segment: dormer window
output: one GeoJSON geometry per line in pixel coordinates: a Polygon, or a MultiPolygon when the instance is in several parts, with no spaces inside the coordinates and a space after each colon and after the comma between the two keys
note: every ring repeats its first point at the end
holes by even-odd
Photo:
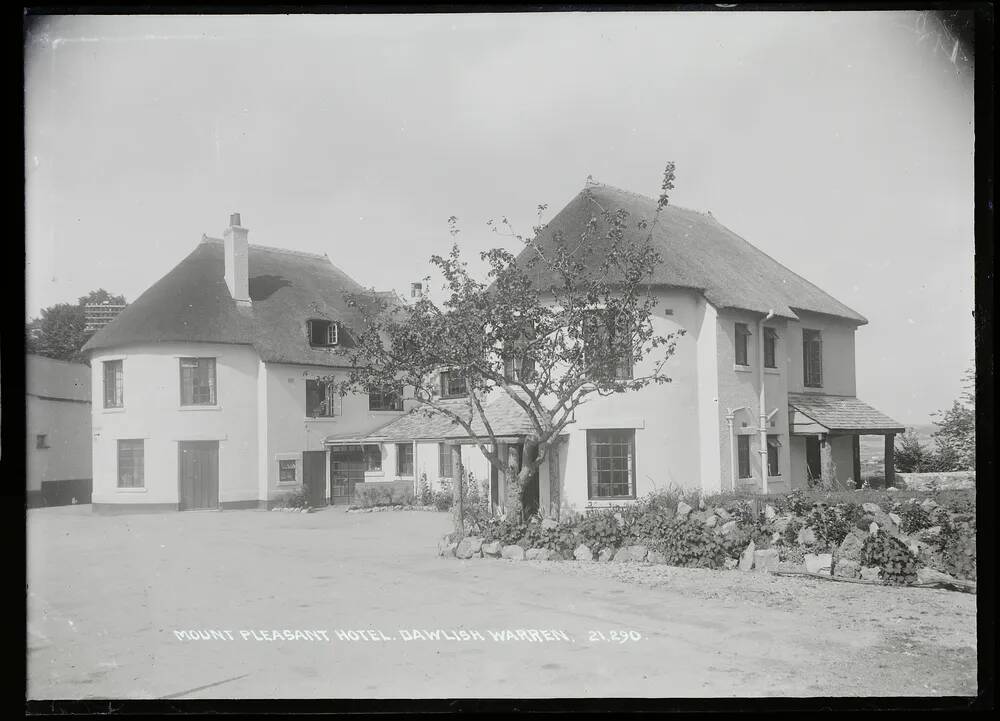
{"type": "Polygon", "coordinates": [[[454,398],[466,396],[468,392],[466,381],[458,372],[454,370],[440,372],[440,376],[441,398],[454,398]]]}
{"type": "Polygon", "coordinates": [[[312,347],[329,347],[336,346],[339,341],[339,323],[327,320],[312,319],[308,321],[308,334],[309,342],[312,347]]]}

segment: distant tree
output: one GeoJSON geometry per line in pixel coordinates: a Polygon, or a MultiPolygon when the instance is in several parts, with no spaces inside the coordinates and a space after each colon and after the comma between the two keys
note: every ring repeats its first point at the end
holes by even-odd
{"type": "Polygon", "coordinates": [[[125,304],[125,297],[121,295],[114,295],[103,289],[97,289],[79,298],[77,304],[61,303],[42,309],[40,317],[31,320],[26,324],[25,343],[27,352],[58,359],[76,362],[85,360],[80,351],[92,335],[85,330],[86,320],[84,306],[89,303],[98,303],[125,304]]]}
{"type": "Polygon", "coordinates": [[[932,435],[935,445],[933,470],[944,472],[949,471],[975,471],[975,399],[974,392],[975,378],[973,369],[968,369],[963,376],[963,392],[960,399],[954,401],[951,408],[931,414],[937,419],[933,422],[938,428],[932,435]]]}
{"type": "Polygon", "coordinates": [[[896,470],[905,473],[927,472],[933,468],[935,460],[931,451],[922,444],[918,435],[910,428],[897,439],[894,457],[896,470]]]}

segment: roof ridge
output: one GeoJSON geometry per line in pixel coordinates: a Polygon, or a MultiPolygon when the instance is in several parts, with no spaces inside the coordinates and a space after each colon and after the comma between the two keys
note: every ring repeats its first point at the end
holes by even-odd
{"type": "MultiPolygon", "coordinates": [[[[319,254],[310,252],[257,244],[248,244],[248,247],[263,250],[291,255],[321,259],[328,258],[327,253],[319,254]]],[[[203,234],[201,242],[223,243],[224,239],[214,237],[203,234]]]]}
{"type": "MultiPolygon", "coordinates": [[[[590,189],[596,186],[603,187],[628,195],[643,199],[651,203],[656,204],[657,200],[650,196],[603,182],[594,181],[585,186],[581,192],[585,192],[590,189]]],[[[714,219],[710,211],[703,211],[674,204],[669,202],[664,208],[670,208],[699,214],[714,219]]]]}

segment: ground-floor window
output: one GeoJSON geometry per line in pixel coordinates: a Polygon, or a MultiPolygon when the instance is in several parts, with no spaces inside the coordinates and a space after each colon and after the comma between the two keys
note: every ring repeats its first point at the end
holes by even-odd
{"type": "Polygon", "coordinates": [[[778,435],[767,435],[767,453],[768,475],[773,477],[781,475],[779,465],[779,455],[780,441],[778,435]]]}
{"type": "Polygon", "coordinates": [[[413,444],[408,443],[406,444],[397,444],[397,476],[414,476],[414,465],[413,444]]]}
{"type": "Polygon", "coordinates": [[[635,498],[635,433],[633,429],[617,429],[615,430],[587,430],[587,439],[589,499],[618,498],[635,498]]]}
{"type": "Polygon", "coordinates": [[[439,457],[439,478],[448,479],[453,478],[453,467],[451,450],[450,446],[444,443],[438,443],[439,457]]]}
{"type": "Polygon", "coordinates": [[[370,444],[364,446],[365,468],[366,472],[380,472],[382,469],[382,463],[381,446],[370,444]]]}
{"type": "Polygon", "coordinates": [[[750,458],[750,435],[738,435],[737,440],[738,464],[738,473],[740,479],[752,478],[750,458]]]}
{"type": "Polygon", "coordinates": [[[289,484],[296,483],[296,468],[297,462],[293,459],[284,459],[278,461],[279,467],[279,483],[287,483],[289,484]]]}
{"type": "Polygon", "coordinates": [[[118,440],[118,488],[144,488],[144,441],[140,439],[118,440]]]}

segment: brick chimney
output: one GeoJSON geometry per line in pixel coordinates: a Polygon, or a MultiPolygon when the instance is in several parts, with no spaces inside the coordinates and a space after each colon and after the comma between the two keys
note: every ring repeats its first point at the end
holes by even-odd
{"type": "Polygon", "coordinates": [[[224,233],[225,273],[225,279],[233,299],[240,305],[250,305],[249,288],[248,247],[248,230],[242,227],[240,213],[231,213],[229,226],[224,233]]]}

